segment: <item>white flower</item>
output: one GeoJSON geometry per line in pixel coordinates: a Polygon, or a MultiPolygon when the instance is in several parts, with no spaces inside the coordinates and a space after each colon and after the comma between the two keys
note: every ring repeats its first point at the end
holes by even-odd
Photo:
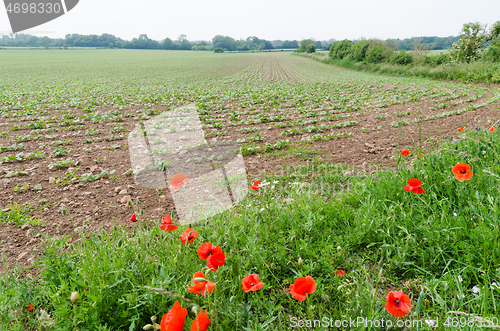
{"type": "Polygon", "coordinates": [[[261,208],[260,211],[261,212],[265,210],[265,208],[261,208]]]}
{"type": "Polygon", "coordinates": [[[472,292],[478,294],[480,292],[480,288],[477,286],[475,286],[472,288],[472,292]]]}
{"type": "Polygon", "coordinates": [[[279,181],[274,181],[273,184],[279,183],[279,181]]]}
{"type": "Polygon", "coordinates": [[[460,299],[461,298],[465,298],[465,295],[461,294],[463,295],[458,295],[456,296],[460,299]]]}
{"type": "Polygon", "coordinates": [[[458,280],[461,282],[463,282],[463,278],[460,276],[458,276],[458,280]]]}
{"type": "Polygon", "coordinates": [[[425,323],[430,327],[432,327],[436,326],[436,321],[434,320],[425,320],[425,323]]]}
{"type": "Polygon", "coordinates": [[[337,246],[337,251],[340,251],[341,250],[341,246],[337,246]]]}
{"type": "Polygon", "coordinates": [[[482,151],[483,156],[485,153],[486,155],[486,151],[482,151]]]}
{"type": "Polygon", "coordinates": [[[455,217],[459,215],[458,214],[454,212],[453,214],[455,217]]]}

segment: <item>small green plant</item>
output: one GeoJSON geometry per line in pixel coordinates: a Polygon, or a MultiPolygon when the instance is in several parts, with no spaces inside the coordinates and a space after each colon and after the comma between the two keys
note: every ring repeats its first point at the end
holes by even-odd
{"type": "Polygon", "coordinates": [[[99,157],[95,159],[94,158],[94,163],[95,161],[97,165],[98,164],[106,161],[107,159],[107,157],[99,157]]]}
{"type": "Polygon", "coordinates": [[[18,192],[24,192],[28,190],[29,188],[29,184],[26,184],[22,186],[16,185],[13,189],[13,191],[18,192]]]}
{"type": "Polygon", "coordinates": [[[92,182],[110,175],[114,174],[116,171],[117,170],[113,170],[108,173],[106,170],[103,170],[100,174],[94,175],[91,173],[87,173],[82,175],[79,179],[79,181],[83,182],[88,181],[88,182],[92,182]]]}
{"type": "Polygon", "coordinates": [[[66,148],[61,147],[63,146],[58,146],[52,153],[53,155],[57,157],[65,155],[70,153],[70,149],[66,148]]]}
{"type": "Polygon", "coordinates": [[[27,171],[15,169],[16,170],[7,173],[5,177],[8,178],[15,177],[19,176],[28,175],[28,173],[27,171]]]}
{"type": "Polygon", "coordinates": [[[71,165],[73,165],[77,166],[79,162],[69,159],[65,160],[61,160],[56,162],[57,163],[49,164],[48,167],[51,172],[52,171],[65,168],[71,165]]]}

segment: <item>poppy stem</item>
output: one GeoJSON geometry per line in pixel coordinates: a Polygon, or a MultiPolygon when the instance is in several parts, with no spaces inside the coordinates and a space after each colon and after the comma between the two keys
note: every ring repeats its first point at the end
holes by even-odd
{"type": "Polygon", "coordinates": [[[168,296],[185,301],[188,304],[197,307],[197,309],[201,308],[196,304],[194,303],[190,300],[182,296],[172,293],[161,288],[153,288],[148,286],[144,286],[145,289],[161,293],[168,296]]]}

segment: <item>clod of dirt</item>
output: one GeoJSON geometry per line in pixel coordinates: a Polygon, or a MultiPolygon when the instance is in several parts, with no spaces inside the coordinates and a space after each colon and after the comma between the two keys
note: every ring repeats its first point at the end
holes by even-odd
{"type": "Polygon", "coordinates": [[[128,193],[126,189],[121,190],[118,194],[120,195],[123,195],[128,193]]]}
{"type": "Polygon", "coordinates": [[[56,180],[57,179],[53,177],[49,177],[49,184],[54,184],[56,180]]]}
{"type": "Polygon", "coordinates": [[[123,204],[125,204],[132,200],[132,197],[130,195],[126,195],[119,201],[123,204]]]}
{"type": "Polygon", "coordinates": [[[119,186],[120,187],[116,187],[114,190],[115,193],[117,193],[121,191],[122,191],[123,188],[119,186]]]}

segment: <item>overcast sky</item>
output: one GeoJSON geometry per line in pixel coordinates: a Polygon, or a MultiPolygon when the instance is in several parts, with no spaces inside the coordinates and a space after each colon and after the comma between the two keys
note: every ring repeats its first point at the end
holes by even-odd
{"type": "MultiPolygon", "coordinates": [[[[79,4],[67,14],[52,21],[22,32],[42,36],[46,35],[52,38],[64,37],[67,33],[92,34],[109,33],[127,40],[146,33],[150,39],[161,40],[167,37],[175,39],[181,34],[185,34],[188,40],[210,40],[217,34],[228,35],[236,39],[252,36],[270,40],[280,39],[285,40],[312,38],[317,40],[372,38],[405,38],[421,36],[443,36],[458,35],[464,23],[474,21],[490,25],[500,19],[500,0],[360,0],[356,1],[336,0],[290,0],[286,1],[258,0],[251,1],[219,0],[205,1],[197,0],[171,1],[160,0],[80,0],[79,4]]],[[[0,34],[7,34],[12,31],[4,7],[0,7],[0,34]]]]}

